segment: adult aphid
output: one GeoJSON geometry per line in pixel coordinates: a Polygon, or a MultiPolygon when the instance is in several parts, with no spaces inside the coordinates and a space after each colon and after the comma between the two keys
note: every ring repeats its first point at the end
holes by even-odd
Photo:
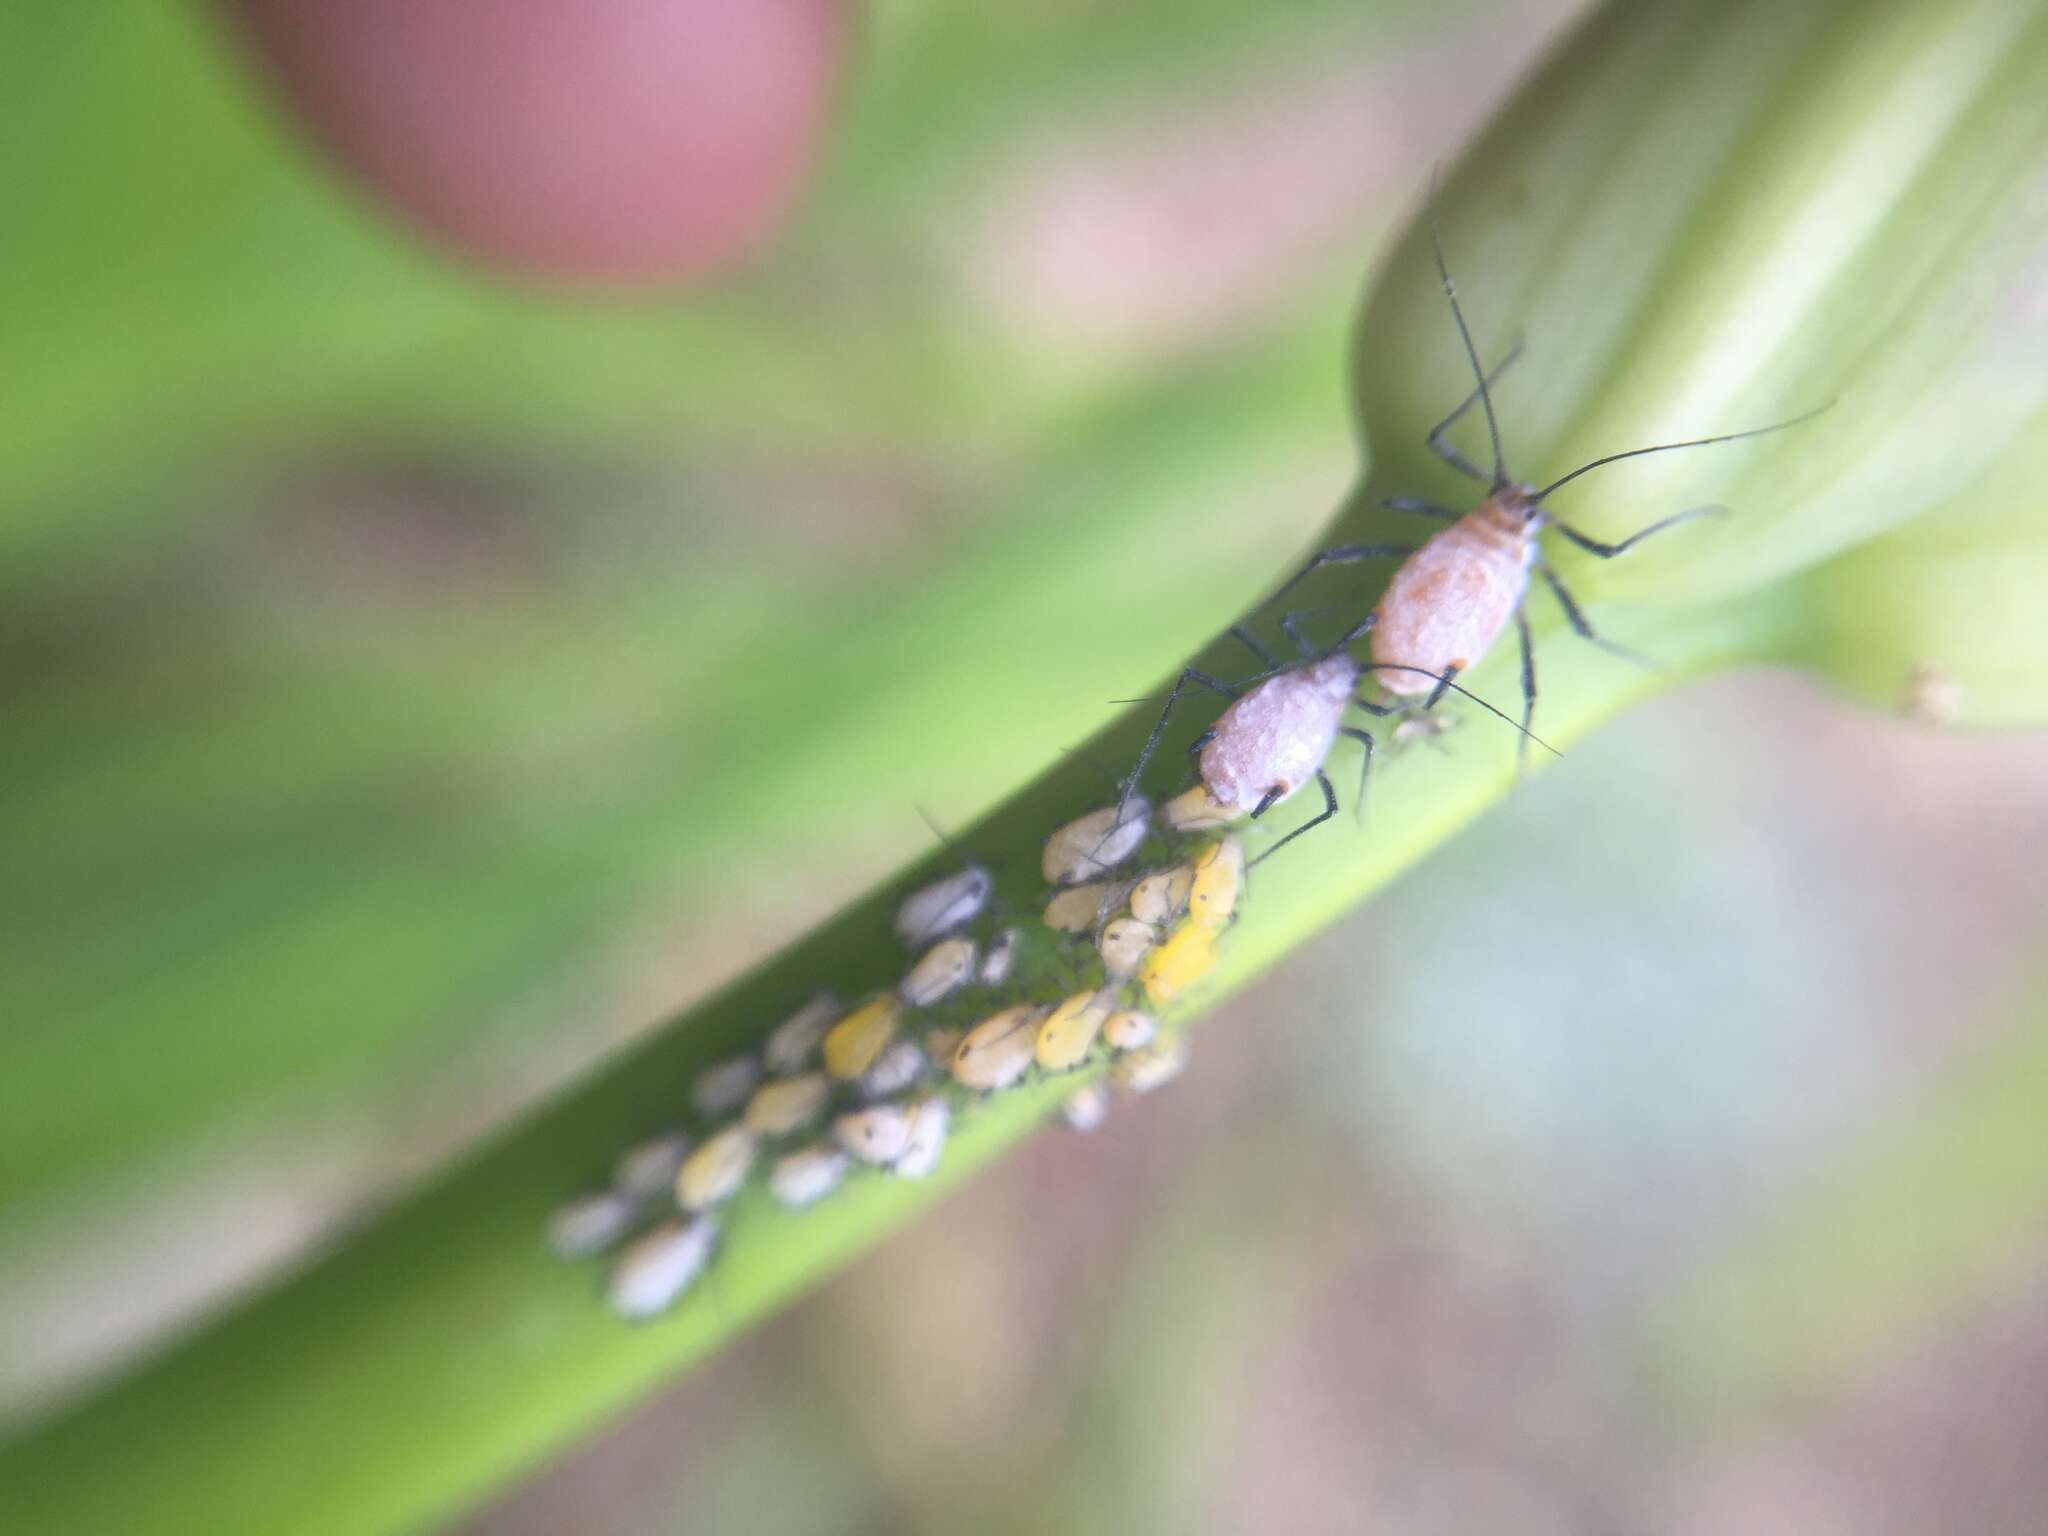
{"type": "Polygon", "coordinates": [[[1725,511],[1715,506],[1694,507],[1659,520],[1614,544],[1597,540],[1555,516],[1545,504],[1554,491],[1595,470],[1622,460],[1679,449],[1728,443],[1779,431],[1813,418],[1828,406],[1765,427],[1605,454],[1539,487],[1518,481],[1507,470],[1490,387],[1521,354],[1518,341],[1490,374],[1483,369],[1443,253],[1432,186],[1429,225],[1436,267],[1478,387],[1427,435],[1428,447],[1456,471],[1489,484],[1487,497],[1468,512],[1413,498],[1389,497],[1384,506],[1450,523],[1421,545],[1385,544],[1343,546],[1318,553],[1275,594],[1275,600],[1318,569],[1386,557],[1402,559],[1380,601],[1353,634],[1369,634],[1372,660],[1381,668],[1380,685],[1397,698],[1428,694],[1431,706],[1451,680],[1480,663],[1512,618],[1520,640],[1524,730],[1532,718],[1537,694],[1531,632],[1523,610],[1532,571],[1548,585],[1577,635],[1638,663],[1643,659],[1598,635],[1541,549],[1540,534],[1547,525],[1578,547],[1605,560],[1622,554],[1651,536],[1692,519],[1725,511]],[[1446,434],[1476,403],[1483,409],[1493,460],[1490,477],[1450,443],[1446,434]]]}
{"type": "Polygon", "coordinates": [[[1357,624],[1331,648],[1319,651],[1298,626],[1303,614],[1288,614],[1281,626],[1305,658],[1297,664],[1283,665],[1242,625],[1230,632],[1265,663],[1265,670],[1246,682],[1231,684],[1192,667],[1184,670],[1171,691],[1127,783],[1135,789],[1175,710],[1192,685],[1230,700],[1217,722],[1192,743],[1207,825],[1260,817],[1313,781],[1321,787],[1325,809],[1275,842],[1254,864],[1335,815],[1339,800],[1324,765],[1339,736],[1359,741],[1363,749],[1359,788],[1361,809],[1375,743],[1370,731],[1344,724],[1345,712],[1354,707],[1374,716],[1389,716],[1397,710],[1359,693],[1366,672],[1417,674],[1439,694],[1449,688],[1510,723],[1515,723],[1494,706],[1448,679],[1402,662],[1360,662],[1346,648],[1372,629],[1370,620],[1357,624]]]}

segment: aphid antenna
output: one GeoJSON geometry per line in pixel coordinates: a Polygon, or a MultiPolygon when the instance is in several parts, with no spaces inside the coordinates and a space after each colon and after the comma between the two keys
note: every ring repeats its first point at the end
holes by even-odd
{"type": "MultiPolygon", "coordinates": [[[[1604,455],[1582,465],[1538,490],[1531,500],[1540,503],[1561,487],[1592,471],[1623,460],[1664,452],[1729,443],[1779,432],[1815,419],[1829,410],[1838,402],[1835,397],[1794,417],[1756,428],[1688,440],[1656,444],[1604,455]]],[[[1724,508],[1693,508],[1656,524],[1633,537],[1617,550],[1681,519],[1725,510],[1724,508]]]]}
{"type": "Polygon", "coordinates": [[[1438,170],[1433,165],[1428,194],[1428,221],[1435,264],[1465,352],[1477,382],[1482,409],[1487,425],[1493,460],[1492,487],[1497,492],[1511,483],[1505,464],[1501,433],[1491,397],[1488,376],[1481,362],[1448,266],[1441,236],[1438,197],[1438,170]]]}
{"type": "MultiPolygon", "coordinates": [[[[998,885],[1003,860],[991,858],[978,858],[972,855],[965,845],[945,832],[935,818],[920,804],[913,804],[913,809],[943,849],[952,854],[958,861],[962,869],[980,868],[990,875],[992,884],[998,885]]],[[[997,894],[991,891],[991,906],[996,906],[997,894]]]]}

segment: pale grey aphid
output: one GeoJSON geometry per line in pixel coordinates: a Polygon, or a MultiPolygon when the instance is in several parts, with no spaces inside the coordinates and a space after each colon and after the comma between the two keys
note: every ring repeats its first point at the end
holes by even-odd
{"type": "Polygon", "coordinates": [[[699,1073],[692,1088],[692,1103],[698,1113],[708,1119],[716,1119],[732,1113],[745,1103],[761,1080],[761,1065],[752,1056],[737,1056],[709,1066],[699,1073]]]}
{"type": "Polygon", "coordinates": [[[940,940],[923,954],[899,983],[898,993],[905,1003],[914,1007],[929,1007],[939,1002],[969,982],[974,976],[979,957],[978,947],[972,939],[963,936],[940,940]]]}
{"type": "Polygon", "coordinates": [[[890,1171],[898,1177],[919,1180],[929,1177],[936,1169],[946,1141],[950,1123],[951,1108],[944,1099],[935,1096],[924,1098],[911,1106],[909,1127],[904,1148],[890,1166],[890,1171]]]}
{"type": "Polygon", "coordinates": [[[712,1219],[701,1217],[688,1220],[671,1220],[656,1226],[629,1245],[616,1260],[606,1294],[613,1309],[625,1319],[639,1320],[655,1316],[672,1306],[703,1271],[716,1245],[718,1230],[712,1219]]]}
{"type": "Polygon", "coordinates": [[[665,1193],[671,1188],[690,1147],[689,1139],[679,1131],[665,1131],[644,1139],[630,1147],[619,1157],[614,1170],[614,1189],[635,1201],[645,1201],[665,1193]]]}
{"type": "Polygon", "coordinates": [[[864,1100],[875,1101],[892,1098],[911,1087],[925,1076],[930,1064],[925,1050],[915,1041],[899,1040],[887,1047],[859,1081],[859,1091],[864,1100]]]}
{"type": "Polygon", "coordinates": [[[1061,887],[1098,880],[1128,859],[1146,839],[1152,807],[1144,796],[1133,794],[1120,805],[1110,805],[1086,814],[1056,829],[1044,846],[1041,871],[1048,882],[1061,887]]]}
{"type": "Polygon", "coordinates": [[[986,987],[998,987],[1007,981],[1014,967],[1016,957],[1022,938],[1022,929],[1012,926],[1002,930],[988,949],[982,961],[978,977],[979,983],[986,987]]]}
{"type": "Polygon", "coordinates": [[[558,1207],[548,1220],[547,1239],[550,1249],[561,1259],[576,1259],[608,1249],[631,1231],[638,1214],[638,1202],[613,1188],[584,1194],[558,1207]]]}
{"type": "Polygon", "coordinates": [[[899,906],[895,919],[895,928],[905,946],[915,950],[970,923],[986,909],[995,884],[992,872],[978,865],[970,865],[960,871],[913,891],[899,906]]]}
{"type": "Polygon", "coordinates": [[[770,1191],[776,1200],[786,1208],[799,1209],[816,1203],[839,1188],[852,1164],[845,1151],[821,1143],[786,1155],[777,1160],[770,1174],[770,1191]]]}
{"type": "Polygon", "coordinates": [[[769,1036],[762,1056],[769,1071],[776,1076],[794,1075],[807,1067],[826,1033],[842,1012],[840,1001],[831,992],[821,992],[784,1020],[769,1036]]]}

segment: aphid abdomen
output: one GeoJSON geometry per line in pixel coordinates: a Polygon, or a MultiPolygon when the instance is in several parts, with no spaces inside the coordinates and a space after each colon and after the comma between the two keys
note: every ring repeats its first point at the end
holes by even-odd
{"type": "Polygon", "coordinates": [[[1291,795],[1312,779],[1328,757],[1359,676],[1357,663],[1341,653],[1270,678],[1230,705],[1219,718],[1199,760],[1202,779],[1214,799],[1243,815],[1271,795],[1275,804],[1291,795]]]}
{"type": "Polygon", "coordinates": [[[1426,694],[1436,687],[1436,675],[1468,671],[1483,661],[1525,596],[1535,552],[1534,538],[1519,528],[1509,529],[1491,501],[1430,539],[1397,569],[1376,609],[1377,622],[1371,633],[1371,657],[1383,667],[1411,667],[1419,671],[1379,671],[1378,680],[1387,693],[1405,696],[1426,694]]]}

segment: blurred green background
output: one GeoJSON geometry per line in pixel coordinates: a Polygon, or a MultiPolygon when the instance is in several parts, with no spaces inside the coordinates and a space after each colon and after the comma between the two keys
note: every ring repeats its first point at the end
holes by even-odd
{"type": "MultiPolygon", "coordinates": [[[[1024,780],[1187,652],[1328,515],[1353,471],[1341,359],[1361,272],[1419,185],[1575,12],[1570,4],[1131,4],[875,7],[806,209],[763,263],[711,292],[660,303],[554,297],[499,286],[417,246],[340,188],[272,115],[202,11],[19,6],[0,25],[8,172],[0,193],[0,688],[0,1019],[0,1422],[19,1424],[348,1228],[349,1221],[928,846],[916,806],[957,824],[1024,780]]],[[[1086,1141],[1046,1136],[816,1296],[488,1512],[476,1530],[1248,1529],[1854,1531],[2021,1528],[2048,1490],[2048,1247],[2048,1012],[2040,979],[2048,744],[1944,737],[1840,710],[1787,678],[1747,677],[1662,700],[1526,784],[1493,818],[1203,1028],[1187,1086],[1086,1141]]]]}

